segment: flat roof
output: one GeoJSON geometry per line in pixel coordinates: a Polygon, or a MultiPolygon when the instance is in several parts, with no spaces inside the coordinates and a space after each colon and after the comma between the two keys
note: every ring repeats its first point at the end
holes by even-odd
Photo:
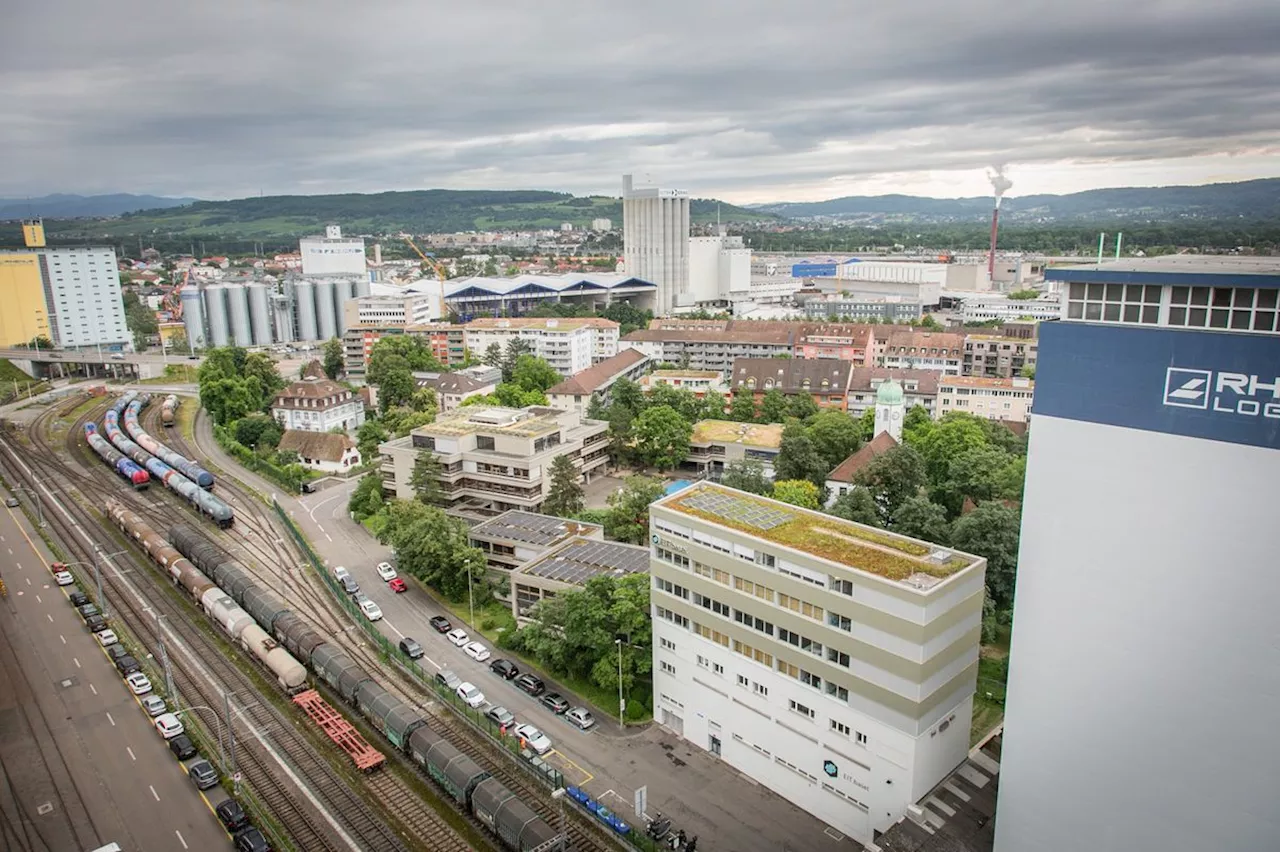
{"type": "Polygon", "coordinates": [[[650,551],[647,547],[604,541],[597,541],[575,536],[563,545],[521,566],[516,573],[535,576],[575,585],[583,585],[593,577],[607,574],[618,577],[630,574],[647,573],[649,567],[650,551]]]}
{"type": "Polygon", "coordinates": [[[1045,268],[1046,280],[1073,282],[1155,284],[1280,288],[1280,257],[1236,257],[1189,255],[1172,255],[1150,258],[1136,258],[1045,268]]]}
{"type": "Polygon", "coordinates": [[[601,529],[598,525],[517,510],[511,510],[471,528],[468,534],[474,538],[479,536],[521,542],[545,547],[569,537],[601,529]]]}
{"type": "Polygon", "coordinates": [[[562,412],[550,408],[536,407],[521,409],[477,405],[462,407],[438,416],[436,421],[413,430],[415,434],[436,435],[465,435],[479,432],[505,434],[527,437],[548,434],[561,428],[559,418],[562,412]]]}
{"type": "Polygon", "coordinates": [[[810,556],[899,583],[919,591],[925,591],[952,576],[981,562],[981,558],[925,541],[904,536],[708,482],[701,482],[653,504],[770,542],[797,550],[810,556]]]}
{"type": "Polygon", "coordinates": [[[783,424],[753,424],[730,421],[712,420],[703,420],[695,424],[691,440],[693,444],[716,443],[734,443],[752,446],[776,449],[780,447],[783,428],[783,424]]]}

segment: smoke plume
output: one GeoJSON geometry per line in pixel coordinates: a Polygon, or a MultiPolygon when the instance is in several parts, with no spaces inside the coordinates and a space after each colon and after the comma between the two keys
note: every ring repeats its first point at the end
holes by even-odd
{"type": "Polygon", "coordinates": [[[1012,187],[1013,183],[1004,173],[1007,164],[1000,163],[995,165],[987,173],[988,178],[993,188],[996,204],[998,208],[1004,194],[1012,187]]]}

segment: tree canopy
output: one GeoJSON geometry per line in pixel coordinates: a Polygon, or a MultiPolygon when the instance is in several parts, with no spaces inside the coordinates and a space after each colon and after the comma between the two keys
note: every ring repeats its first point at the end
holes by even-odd
{"type": "Polygon", "coordinates": [[[664,496],[664,487],[662,481],[655,478],[638,475],[627,477],[622,488],[608,497],[608,510],[604,521],[606,535],[614,540],[635,544],[644,544],[648,543],[649,519],[649,505],[664,496]]]}
{"type": "Polygon", "coordinates": [[[569,456],[564,454],[556,456],[550,467],[550,484],[547,497],[541,508],[544,514],[562,517],[571,517],[581,512],[584,506],[584,494],[582,486],[578,481],[579,474],[569,456]]]}
{"type": "Polygon", "coordinates": [[[647,409],[636,418],[632,426],[632,431],[635,441],[635,453],[644,463],[666,470],[677,465],[688,456],[693,425],[671,406],[662,405],[647,409]]]}

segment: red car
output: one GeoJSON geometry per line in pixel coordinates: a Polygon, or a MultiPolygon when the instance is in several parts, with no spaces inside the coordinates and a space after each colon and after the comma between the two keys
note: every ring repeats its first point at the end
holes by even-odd
{"type": "Polygon", "coordinates": [[[396,577],[389,581],[388,586],[393,592],[400,593],[407,591],[407,585],[403,579],[399,577],[396,577]]]}

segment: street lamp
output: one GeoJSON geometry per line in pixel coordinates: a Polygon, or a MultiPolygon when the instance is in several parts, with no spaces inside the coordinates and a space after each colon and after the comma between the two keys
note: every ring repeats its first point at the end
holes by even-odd
{"type": "Polygon", "coordinates": [[[622,638],[619,637],[614,640],[618,650],[618,685],[619,707],[619,719],[620,727],[625,728],[624,714],[625,710],[625,701],[623,697],[622,662],[622,638]]]}
{"type": "Polygon", "coordinates": [[[226,750],[224,744],[222,733],[222,727],[216,713],[212,708],[202,705],[198,705],[175,711],[177,717],[192,711],[207,711],[213,719],[215,733],[217,737],[219,745],[220,761],[224,767],[224,772],[226,765],[226,750]]]}
{"type": "MultiPolygon", "coordinates": [[[[38,524],[40,528],[45,528],[45,522],[43,518],[42,503],[37,492],[28,487],[22,486],[16,486],[16,490],[25,490],[33,503],[37,509],[38,517],[38,524]]],[[[30,386],[28,389],[30,399],[30,386]]]]}
{"type": "Polygon", "coordinates": [[[472,566],[470,558],[466,558],[464,562],[468,583],[469,606],[470,614],[470,626],[475,629],[474,606],[473,581],[472,574],[472,566]]]}
{"type": "Polygon", "coordinates": [[[126,553],[128,551],[123,550],[114,552],[109,554],[102,554],[100,545],[94,544],[94,565],[95,581],[99,600],[102,605],[104,619],[109,615],[106,599],[104,595],[99,564],[99,559],[106,561],[112,558],[126,553]]]}
{"type": "Polygon", "coordinates": [[[553,791],[552,796],[553,800],[558,801],[559,807],[559,819],[560,837],[559,848],[561,852],[565,851],[567,834],[565,821],[564,800],[567,791],[562,786],[553,791]]]}

